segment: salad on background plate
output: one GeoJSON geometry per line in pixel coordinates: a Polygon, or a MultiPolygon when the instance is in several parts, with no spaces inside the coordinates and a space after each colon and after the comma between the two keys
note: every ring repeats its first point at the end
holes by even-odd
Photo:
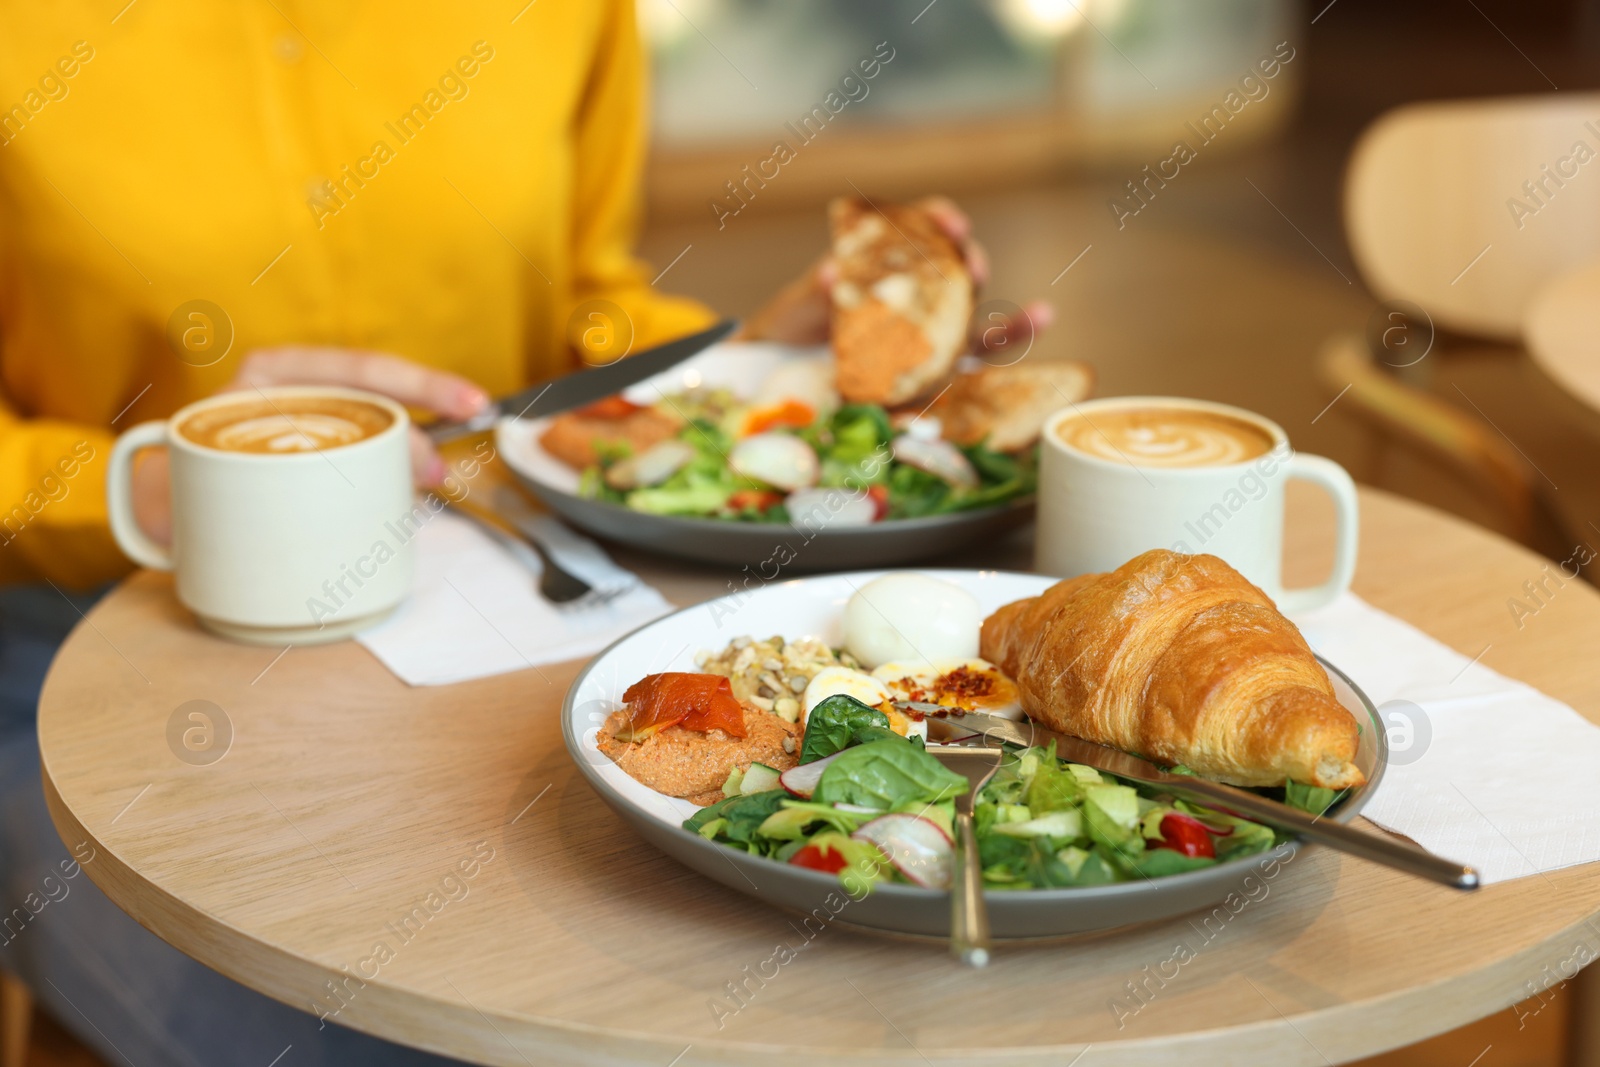
{"type": "Polygon", "coordinates": [[[513,448],[512,465],[541,485],[645,514],[771,524],[814,522],[841,528],[979,510],[1030,498],[1035,491],[1038,434],[1048,414],[1089,393],[1093,376],[1084,364],[1056,360],[994,367],[973,359],[942,390],[900,407],[843,402],[835,385],[835,360],[826,352],[757,343],[729,343],[708,350],[675,369],[588,407],[537,421],[513,448]]]}

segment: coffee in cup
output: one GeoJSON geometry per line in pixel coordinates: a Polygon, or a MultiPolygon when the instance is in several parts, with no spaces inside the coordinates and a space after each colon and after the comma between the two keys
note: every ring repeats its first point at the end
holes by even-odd
{"type": "Polygon", "coordinates": [[[199,446],[225,451],[270,454],[325,450],[353,444],[380,433],[396,421],[389,410],[375,403],[341,396],[311,395],[279,400],[263,398],[203,408],[176,425],[176,433],[199,446]]]}
{"type": "Polygon", "coordinates": [[[110,523],[119,546],[139,564],[175,573],[176,595],[207,628],[236,640],[277,645],[321,643],[343,637],[382,618],[404,598],[411,586],[414,524],[407,413],[401,405],[375,394],[331,387],[283,387],[215,396],[184,408],[166,421],[141,424],[124,433],[113,447],[107,476],[110,523]],[[154,543],[136,526],[131,503],[131,464],[138,449],[165,444],[170,453],[173,535],[170,549],[154,543]]]}
{"type": "Polygon", "coordinates": [[[1305,611],[1327,603],[1349,587],[1356,559],[1358,506],[1354,483],[1342,467],[1328,459],[1293,452],[1283,428],[1259,415],[1231,406],[1181,398],[1129,397],[1086,401],[1061,411],[1046,421],[1041,444],[1036,562],[1039,571],[1064,577],[1110,571],[1144,551],[1157,548],[1219,556],[1269,595],[1285,611],[1305,611]],[[1333,572],[1326,582],[1310,588],[1285,590],[1280,581],[1286,482],[1293,478],[1315,482],[1334,499],[1338,531],[1333,572]]]}
{"type": "Polygon", "coordinates": [[[1181,467],[1209,467],[1244,462],[1268,453],[1275,443],[1271,436],[1255,424],[1217,412],[1168,406],[1154,406],[1107,410],[1092,419],[1082,415],[1063,419],[1056,424],[1056,435],[1064,445],[1082,453],[1112,461],[1120,460],[1136,466],[1181,467]]]}

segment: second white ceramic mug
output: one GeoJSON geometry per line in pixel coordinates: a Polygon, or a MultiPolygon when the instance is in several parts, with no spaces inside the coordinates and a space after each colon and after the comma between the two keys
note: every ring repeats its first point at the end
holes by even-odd
{"type": "Polygon", "coordinates": [[[250,402],[255,394],[225,393],[184,407],[168,420],[139,424],[117,438],[106,473],[111,532],[124,552],[143,566],[175,572],[177,596],[207,628],[234,639],[259,644],[313,644],[339,639],[383,617],[410,592],[414,535],[420,526],[413,501],[406,410],[388,398],[360,391],[318,386],[261,389],[268,400],[338,396],[375,405],[390,413],[391,424],[369,437],[325,450],[270,454],[220,450],[195,443],[176,429],[203,409],[250,402]],[[166,444],[170,457],[173,533],[171,549],[153,543],[136,525],[131,502],[131,463],[138,449],[166,444]]]}
{"type": "Polygon", "coordinates": [[[1271,597],[1283,612],[1305,611],[1324,605],[1349,588],[1355,567],[1358,544],[1358,504],[1354,482],[1343,468],[1327,458],[1295,453],[1280,425],[1244,409],[1205,401],[1165,397],[1116,397],[1082,402],[1049,418],[1042,436],[1035,565],[1040,572],[1065,577],[1111,570],[1152,548],[1218,555],[1271,597]],[[1071,448],[1058,436],[1057,427],[1074,419],[1129,408],[1190,410],[1232,417],[1262,429],[1274,442],[1270,452],[1246,461],[1216,466],[1162,467],[1107,460],[1071,448]],[[1333,571],[1325,583],[1307,588],[1283,589],[1281,575],[1286,482],[1297,477],[1323,487],[1335,504],[1337,532],[1333,571]]]}

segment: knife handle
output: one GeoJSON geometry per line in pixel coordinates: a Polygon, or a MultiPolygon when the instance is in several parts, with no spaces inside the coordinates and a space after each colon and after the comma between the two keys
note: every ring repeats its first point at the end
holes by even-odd
{"type": "Polygon", "coordinates": [[[1208,807],[1218,808],[1320,844],[1460,890],[1476,889],[1481,882],[1475,868],[1450,861],[1397,838],[1366,833],[1345,824],[1322,818],[1239,789],[1201,779],[1175,775],[1144,783],[1208,807]]]}

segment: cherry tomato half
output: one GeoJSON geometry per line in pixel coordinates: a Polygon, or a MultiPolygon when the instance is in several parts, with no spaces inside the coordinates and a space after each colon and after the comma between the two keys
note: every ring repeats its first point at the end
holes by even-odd
{"type": "Polygon", "coordinates": [[[889,491],[887,486],[880,483],[875,483],[868,488],[868,495],[875,508],[875,521],[881,521],[886,516],[889,509],[889,491]]]}
{"type": "Polygon", "coordinates": [[[847,860],[842,853],[831,849],[825,850],[813,844],[808,844],[791,856],[789,864],[830,873],[836,873],[847,867],[847,860]]]}
{"type": "Polygon", "coordinates": [[[1185,814],[1173,812],[1163,816],[1160,827],[1163,840],[1148,842],[1150,848],[1168,848],[1190,857],[1215,858],[1215,848],[1210,834],[1199,820],[1185,814]]]}
{"type": "Polygon", "coordinates": [[[749,509],[765,511],[784,500],[783,494],[774,491],[755,489],[742,489],[734,491],[728,498],[726,504],[728,510],[739,511],[749,509]]]}

